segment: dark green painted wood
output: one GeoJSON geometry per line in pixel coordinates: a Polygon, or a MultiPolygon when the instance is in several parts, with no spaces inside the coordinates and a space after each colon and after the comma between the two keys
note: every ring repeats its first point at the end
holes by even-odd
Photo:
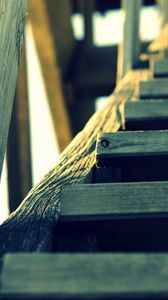
{"type": "Polygon", "coordinates": [[[167,146],[168,142],[168,131],[166,130],[164,131],[143,131],[129,132],[107,133],[103,133],[98,135],[97,146],[97,158],[99,161],[104,157],[108,157],[135,156],[140,156],[155,155],[153,156],[162,155],[168,155],[168,150],[167,146]],[[106,142],[103,141],[108,141],[106,142]]]}
{"type": "Polygon", "coordinates": [[[105,133],[98,135],[96,162],[98,168],[95,171],[94,182],[116,182],[120,181],[124,182],[135,181],[157,181],[168,180],[168,151],[167,147],[168,141],[168,130],[162,131],[157,130],[155,131],[130,131],[114,133],[105,133]]]}
{"type": "Polygon", "coordinates": [[[135,101],[129,101],[125,103],[125,126],[126,130],[158,130],[168,129],[168,102],[166,98],[166,100],[162,100],[158,99],[156,102],[156,100],[152,100],[146,99],[147,100],[135,101]]]}
{"type": "Polygon", "coordinates": [[[5,299],[59,299],[137,299],[143,299],[148,296],[151,299],[160,299],[160,297],[168,298],[168,254],[124,254],[82,254],[73,255],[29,254],[19,254],[7,255],[4,259],[4,263],[2,275],[2,283],[1,296],[5,299]]]}
{"type": "Polygon", "coordinates": [[[151,63],[151,69],[154,77],[168,77],[168,58],[164,58],[166,59],[158,59],[160,60],[156,59],[157,60],[153,59],[155,60],[151,63]]]}
{"type": "Polygon", "coordinates": [[[140,98],[167,98],[168,92],[168,79],[162,78],[163,79],[158,78],[156,79],[152,79],[145,81],[141,81],[140,84],[140,88],[139,86],[140,92],[140,98]]]}
{"type": "Polygon", "coordinates": [[[168,182],[143,182],[139,183],[134,183],[92,184],[63,187],[61,194],[61,203],[60,220],[66,222],[72,221],[87,220],[127,219],[136,218],[149,218],[158,217],[158,218],[168,216],[168,182]]]}

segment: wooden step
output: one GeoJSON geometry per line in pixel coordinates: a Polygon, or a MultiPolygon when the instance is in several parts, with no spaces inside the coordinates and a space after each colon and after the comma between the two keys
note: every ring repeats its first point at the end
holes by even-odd
{"type": "Polygon", "coordinates": [[[97,145],[96,162],[98,168],[95,171],[95,175],[94,182],[110,182],[149,181],[153,181],[168,180],[168,132],[167,130],[163,131],[131,131],[112,133],[103,133],[98,135],[97,145]]]}
{"type": "Polygon", "coordinates": [[[2,274],[1,299],[101,299],[147,299],[168,299],[168,254],[124,254],[80,254],[72,255],[66,254],[62,255],[46,254],[10,254],[5,256],[2,274]]]}
{"type": "Polygon", "coordinates": [[[164,58],[166,59],[154,59],[151,64],[151,70],[154,77],[167,77],[168,75],[168,58],[164,58]]]}
{"type": "Polygon", "coordinates": [[[140,98],[160,98],[168,98],[168,79],[166,78],[157,78],[143,81],[140,82],[139,90],[140,98]]]}
{"type": "Polygon", "coordinates": [[[168,227],[168,182],[143,182],[139,183],[124,183],[102,184],[88,184],[63,187],[61,194],[61,200],[60,221],[55,234],[54,247],[55,251],[61,251],[65,252],[70,251],[88,251],[88,243],[93,243],[94,251],[159,251],[168,250],[168,241],[166,228],[168,227]]]}
{"type": "Polygon", "coordinates": [[[168,101],[166,100],[149,100],[145,99],[147,100],[135,101],[127,101],[125,104],[125,124],[126,130],[158,130],[168,129],[168,101]]]}

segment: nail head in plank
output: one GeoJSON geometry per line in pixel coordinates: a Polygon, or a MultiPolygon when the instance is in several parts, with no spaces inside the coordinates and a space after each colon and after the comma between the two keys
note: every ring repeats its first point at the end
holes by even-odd
{"type": "Polygon", "coordinates": [[[69,222],[69,221],[92,220],[125,219],[163,217],[168,216],[168,182],[142,182],[140,183],[129,183],[95,184],[68,186],[63,188],[61,194],[61,202],[60,221],[69,222]]]}
{"type": "Polygon", "coordinates": [[[166,130],[162,131],[139,131],[133,132],[129,131],[129,132],[106,133],[98,134],[97,145],[97,160],[101,160],[101,158],[106,157],[132,156],[136,156],[161,155],[168,155],[168,131],[166,130]]]}
{"type": "Polygon", "coordinates": [[[73,255],[67,254],[10,254],[5,256],[2,277],[2,286],[0,295],[5,299],[19,299],[22,297],[27,299],[31,298],[36,299],[42,297],[45,299],[75,299],[98,299],[118,299],[116,298],[128,299],[133,297],[133,299],[144,299],[144,297],[150,297],[150,299],[154,299],[162,297],[168,298],[168,254],[134,254],[136,253],[128,254],[123,253],[117,254],[97,254],[77,254],[73,255]]]}
{"type": "Polygon", "coordinates": [[[139,85],[140,93],[140,98],[167,98],[168,96],[168,79],[162,78],[163,79],[158,78],[156,79],[154,79],[143,81],[140,82],[140,87],[139,85]]]}

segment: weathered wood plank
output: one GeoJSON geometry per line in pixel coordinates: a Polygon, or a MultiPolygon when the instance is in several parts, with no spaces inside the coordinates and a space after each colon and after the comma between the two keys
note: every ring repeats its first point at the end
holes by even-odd
{"type": "Polygon", "coordinates": [[[96,220],[103,220],[143,218],[158,218],[168,216],[168,182],[145,182],[141,183],[134,183],[92,184],[63,187],[61,194],[60,221],[67,222],[85,220],[91,221],[96,220]]]}
{"type": "Polygon", "coordinates": [[[137,89],[141,78],[146,79],[148,75],[148,72],[140,70],[141,71],[130,71],[124,79],[119,84],[107,102],[107,106],[103,109],[95,113],[81,132],[76,137],[73,141],[61,155],[57,164],[53,169],[49,171],[39,184],[32,189],[20,206],[0,227],[0,254],[11,251],[41,251],[46,249],[46,243],[48,243],[48,239],[51,235],[59,216],[59,207],[61,187],[68,184],[76,184],[83,181],[90,172],[95,163],[95,150],[97,134],[104,131],[110,131],[115,132],[120,128],[123,118],[122,110],[119,110],[120,103],[125,102],[126,100],[138,97],[137,89]]]}
{"type": "Polygon", "coordinates": [[[98,135],[97,152],[96,159],[98,168],[95,171],[94,182],[118,182],[153,181],[168,180],[167,167],[168,169],[168,153],[167,149],[168,137],[168,130],[163,131],[130,131],[114,133],[105,133],[98,135]]]}
{"type": "Polygon", "coordinates": [[[18,67],[20,61],[22,41],[23,39],[24,23],[27,10],[27,0],[21,0],[17,1],[13,0],[9,1],[5,0],[0,1],[0,42],[0,68],[1,72],[0,79],[0,139],[0,174],[1,174],[4,155],[5,150],[6,146],[9,127],[11,115],[16,84],[17,75],[18,67]]]}
{"type": "Polygon", "coordinates": [[[149,100],[145,99],[147,100],[135,101],[129,101],[125,103],[124,111],[125,115],[125,129],[128,130],[159,130],[163,130],[168,129],[168,101],[166,100],[149,100]]]}
{"type": "Polygon", "coordinates": [[[155,155],[153,156],[162,155],[168,155],[167,142],[168,144],[168,131],[166,130],[164,131],[145,131],[129,132],[107,133],[103,133],[98,135],[97,150],[97,157],[99,160],[104,157],[131,156],[136,156],[155,155]]]}
{"type": "Polygon", "coordinates": [[[31,254],[7,255],[4,260],[4,264],[2,278],[2,286],[1,295],[5,300],[9,297],[12,299],[28,298],[35,299],[39,298],[48,299],[123,299],[143,299],[147,297],[153,299],[168,298],[168,254],[123,254],[81,254],[71,255],[31,254]]]}
{"type": "Polygon", "coordinates": [[[159,60],[155,59],[154,60],[153,62],[152,60],[151,66],[151,70],[153,74],[154,77],[168,77],[168,59],[166,58],[164,59],[159,60]]]}
{"type": "Polygon", "coordinates": [[[132,69],[134,64],[137,62],[140,52],[140,48],[139,29],[140,9],[142,5],[142,0],[136,0],[138,1],[130,0],[123,0],[122,2],[122,6],[124,11],[125,17],[124,27],[123,40],[120,47],[119,46],[118,65],[117,76],[119,81],[125,75],[128,70],[132,69]]]}
{"type": "MultiPolygon", "coordinates": [[[[60,151],[63,151],[70,142],[72,138],[71,133],[70,126],[63,93],[61,73],[60,71],[59,62],[64,59],[64,47],[67,54],[68,45],[65,46],[64,43],[67,39],[61,39],[62,42],[59,51],[60,57],[58,62],[58,51],[57,46],[55,46],[60,38],[58,35],[59,31],[56,29],[59,23],[54,21],[54,13],[58,14],[57,15],[58,21],[62,20],[62,16],[61,12],[66,11],[67,5],[69,5],[68,1],[59,0],[60,11],[58,10],[57,5],[58,3],[54,1],[30,0],[29,3],[30,19],[34,34],[37,49],[41,65],[42,72],[44,79],[45,85],[54,125],[57,140],[60,151]],[[49,16],[52,12],[52,17],[50,20],[49,16]],[[57,32],[54,34],[55,30],[57,32]],[[50,14],[48,12],[49,9],[50,14]]],[[[68,55],[66,55],[67,62],[69,59],[68,55]]],[[[68,28],[67,23],[65,28],[68,28]]]]}
{"type": "Polygon", "coordinates": [[[140,98],[167,98],[168,92],[168,79],[164,78],[161,79],[159,78],[155,79],[151,79],[146,81],[141,81],[140,84],[140,98]]]}

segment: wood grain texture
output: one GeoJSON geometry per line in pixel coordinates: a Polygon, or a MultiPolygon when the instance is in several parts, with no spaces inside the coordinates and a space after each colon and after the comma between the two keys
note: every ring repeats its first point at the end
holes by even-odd
{"type": "Polygon", "coordinates": [[[168,119],[168,101],[166,100],[157,99],[157,102],[156,100],[152,100],[146,99],[147,100],[135,101],[129,101],[125,103],[125,118],[126,122],[132,121],[145,120],[150,120],[150,119],[154,120],[160,119],[158,120],[164,119],[168,119]]]}
{"type": "Polygon", "coordinates": [[[98,135],[97,148],[97,159],[101,159],[101,157],[110,157],[132,156],[130,157],[137,156],[148,156],[152,155],[156,156],[160,155],[168,155],[168,150],[167,146],[168,142],[168,131],[166,130],[164,131],[145,131],[129,132],[107,133],[103,133],[98,135]],[[109,146],[105,147],[103,141],[107,141],[108,145],[109,146]]]}
{"type": "MultiPolygon", "coordinates": [[[[60,65],[66,66],[62,63],[68,62],[69,58],[67,48],[68,50],[68,45],[64,45],[64,41],[67,41],[66,36],[63,40],[58,34],[59,30],[57,28],[63,17],[62,14],[65,9],[65,19],[67,18],[66,11],[69,6],[69,2],[65,0],[63,1],[51,1],[35,0],[30,0],[29,3],[30,20],[32,27],[33,31],[38,54],[47,94],[52,117],[55,131],[56,137],[60,151],[63,151],[70,142],[72,138],[69,120],[66,107],[65,102],[62,84],[62,78],[60,65]],[[56,12],[56,20],[54,24],[54,12],[56,12]],[[58,50],[57,47],[58,42],[59,43],[58,50]],[[64,59],[64,53],[65,55],[65,62],[64,59]],[[61,38],[61,44],[59,41],[61,38]]],[[[65,33],[69,32],[67,24],[64,29],[65,33]]],[[[70,49],[72,47],[71,43],[68,38],[69,45],[70,49]]],[[[62,28],[63,21],[61,25],[62,28]]],[[[61,29],[62,34],[64,34],[61,29]]]]}
{"type": "Polygon", "coordinates": [[[158,79],[153,79],[145,81],[141,81],[140,84],[140,89],[139,94],[140,92],[140,98],[167,98],[168,92],[168,79],[166,78],[156,78],[158,79]]]}
{"type": "Polygon", "coordinates": [[[168,254],[128,254],[122,253],[120,254],[79,254],[73,255],[65,254],[61,255],[45,254],[19,254],[7,255],[4,260],[4,264],[2,272],[2,286],[0,295],[5,299],[9,297],[11,299],[61,299],[101,299],[141,299],[148,298],[153,299],[168,298],[168,254]]]}
{"type": "Polygon", "coordinates": [[[125,130],[129,131],[150,130],[167,130],[168,128],[168,103],[167,99],[163,100],[157,99],[152,100],[146,99],[139,101],[129,101],[125,103],[124,112],[125,110],[125,130]]]}
{"type": "Polygon", "coordinates": [[[61,155],[57,165],[50,170],[37,186],[33,188],[16,211],[0,226],[0,253],[3,253],[11,251],[38,251],[45,249],[47,238],[49,237],[58,218],[60,207],[60,195],[61,187],[70,184],[72,185],[83,182],[95,163],[95,150],[97,134],[103,131],[110,131],[114,132],[119,129],[124,118],[120,104],[125,102],[126,100],[138,97],[138,86],[141,79],[146,79],[149,73],[145,71],[130,71],[124,79],[117,86],[114,92],[110,97],[105,108],[95,113],[81,132],[76,137],[61,155]]]}
{"type": "Polygon", "coordinates": [[[11,0],[12,1],[4,0],[0,1],[0,42],[0,68],[1,72],[0,79],[0,175],[1,173],[2,167],[7,140],[8,133],[11,115],[13,104],[14,95],[15,91],[18,68],[20,60],[25,18],[27,10],[27,0],[17,0],[19,1],[11,0]]]}
{"type": "Polygon", "coordinates": [[[92,184],[63,187],[61,194],[60,221],[69,222],[69,221],[90,220],[104,220],[140,218],[164,217],[168,215],[168,182],[145,182],[141,183],[134,183],[100,184],[92,184]]]}

